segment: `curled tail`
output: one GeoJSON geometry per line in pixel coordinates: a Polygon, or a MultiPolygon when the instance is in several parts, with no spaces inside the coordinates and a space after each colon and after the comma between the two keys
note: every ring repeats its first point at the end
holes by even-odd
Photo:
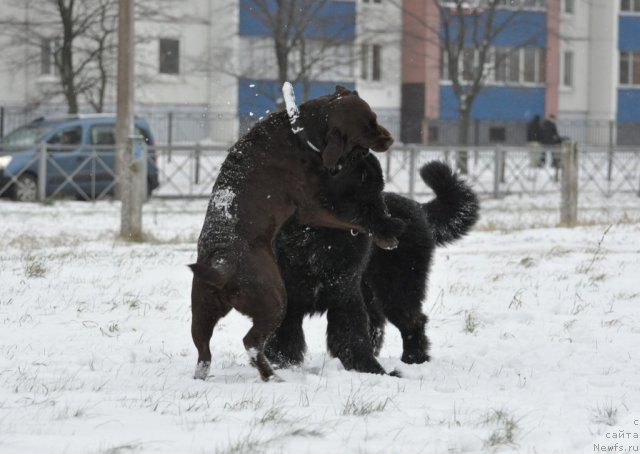
{"type": "Polygon", "coordinates": [[[421,206],[432,228],[434,238],[436,245],[441,246],[453,242],[468,233],[479,217],[479,202],[475,193],[466,182],[458,177],[447,164],[437,161],[432,161],[423,166],[420,170],[420,175],[427,185],[435,192],[436,198],[421,206]]]}

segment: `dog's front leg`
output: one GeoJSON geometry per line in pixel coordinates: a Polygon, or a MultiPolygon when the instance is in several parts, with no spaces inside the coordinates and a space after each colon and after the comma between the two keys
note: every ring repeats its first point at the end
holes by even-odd
{"type": "Polygon", "coordinates": [[[300,224],[316,227],[332,228],[335,229],[349,231],[354,231],[360,233],[367,233],[368,231],[365,227],[339,218],[332,212],[319,206],[312,207],[303,207],[299,208],[296,214],[297,219],[300,224]]]}

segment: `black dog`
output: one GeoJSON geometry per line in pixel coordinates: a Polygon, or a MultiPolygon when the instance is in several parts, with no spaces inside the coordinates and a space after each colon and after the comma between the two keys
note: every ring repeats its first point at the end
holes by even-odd
{"type": "MultiPolygon", "coordinates": [[[[283,321],[267,343],[265,353],[270,360],[282,367],[301,364],[306,350],[302,322],[305,315],[327,312],[327,342],[330,353],[341,360],[345,368],[370,373],[386,373],[375,357],[382,346],[385,323],[387,319],[400,330],[403,341],[402,362],[421,363],[428,360],[429,343],[425,333],[427,318],[422,311],[430,265],[435,246],[444,245],[458,239],[468,232],[477,220],[479,207],[476,195],[446,164],[434,161],[422,167],[420,176],[435,192],[436,198],[424,205],[393,193],[384,193],[384,200],[391,216],[403,220],[407,227],[398,238],[399,244],[395,250],[383,250],[373,247],[370,236],[320,228],[302,227],[293,220],[285,224],[277,237],[277,257],[288,295],[287,311],[283,321]]],[[[368,219],[378,208],[378,200],[384,184],[379,162],[371,153],[366,159],[348,162],[330,182],[327,196],[332,210],[344,219],[368,219]]]]}

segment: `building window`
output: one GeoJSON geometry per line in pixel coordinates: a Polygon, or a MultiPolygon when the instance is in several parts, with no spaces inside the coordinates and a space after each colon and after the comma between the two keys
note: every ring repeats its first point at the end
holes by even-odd
{"type": "Polygon", "coordinates": [[[508,55],[507,65],[508,71],[508,82],[519,83],[520,79],[520,54],[519,50],[515,50],[508,55]]]}
{"type": "Polygon", "coordinates": [[[574,62],[573,64],[574,56],[572,51],[565,51],[563,57],[563,85],[566,87],[573,87],[573,70],[574,62]]]}
{"type": "Polygon", "coordinates": [[[574,12],[574,0],[564,0],[564,12],[568,14],[573,14],[574,12]]]}
{"type": "Polygon", "coordinates": [[[620,52],[620,85],[640,86],[640,52],[620,52]]]}
{"type": "Polygon", "coordinates": [[[505,142],[506,140],[506,131],[505,127],[500,126],[498,127],[490,127],[489,130],[489,141],[493,143],[500,142],[505,142]]]}
{"type": "Polygon", "coordinates": [[[441,80],[450,80],[449,73],[449,57],[447,52],[443,49],[441,49],[440,56],[440,76],[441,80]]]}
{"type": "Polygon", "coordinates": [[[496,48],[494,52],[494,68],[495,66],[494,74],[494,78],[496,82],[503,82],[503,83],[507,81],[507,66],[508,50],[504,48],[496,48]]]}
{"type": "Polygon", "coordinates": [[[57,71],[55,61],[55,55],[58,49],[59,45],[58,40],[53,39],[43,38],[41,41],[41,56],[40,60],[41,68],[41,75],[56,75],[57,71]]]}
{"type": "Polygon", "coordinates": [[[474,76],[476,65],[475,57],[476,55],[475,49],[471,48],[467,48],[462,50],[462,79],[466,81],[472,81],[474,78],[474,76]]]}
{"type": "Polygon", "coordinates": [[[517,48],[495,48],[492,53],[492,57],[493,73],[493,81],[497,83],[518,84],[524,83],[531,84],[539,84],[544,83],[545,75],[544,49],[535,47],[517,48]]]}
{"type": "Polygon", "coordinates": [[[497,7],[520,9],[518,8],[529,9],[542,9],[546,8],[547,0],[496,0],[497,7]]]}
{"type": "Polygon", "coordinates": [[[160,39],[159,66],[159,72],[162,74],[179,74],[179,40],[175,39],[160,39]]]}
{"type": "Polygon", "coordinates": [[[524,48],[524,66],[523,70],[524,82],[529,83],[535,83],[537,80],[536,68],[537,48],[524,48]]]}
{"type": "Polygon", "coordinates": [[[381,46],[376,44],[372,45],[368,44],[363,44],[361,47],[361,79],[377,81],[381,80],[381,71],[382,65],[381,46]]]}
{"type": "Polygon", "coordinates": [[[620,6],[621,11],[628,12],[640,12],[640,0],[621,0],[621,8],[620,6]]]}

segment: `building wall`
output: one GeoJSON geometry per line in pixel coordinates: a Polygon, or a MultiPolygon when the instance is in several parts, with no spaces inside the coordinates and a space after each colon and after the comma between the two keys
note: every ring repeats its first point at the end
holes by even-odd
{"type": "Polygon", "coordinates": [[[561,21],[560,26],[560,32],[562,37],[560,41],[559,64],[559,88],[558,117],[571,120],[586,120],[588,117],[590,72],[583,69],[589,67],[590,54],[589,47],[591,0],[574,0],[574,13],[566,13],[563,4],[560,14],[561,21]],[[573,56],[573,66],[571,70],[573,76],[572,85],[565,85],[564,80],[565,69],[564,64],[564,52],[571,52],[573,56]]]}
{"type": "MultiPolygon", "coordinates": [[[[549,103],[547,92],[543,84],[530,84],[510,85],[493,82],[489,79],[472,105],[471,118],[481,120],[527,120],[535,115],[539,115],[545,112],[545,103],[549,103]]],[[[547,15],[541,11],[525,11],[501,33],[496,36],[492,43],[494,47],[517,48],[525,45],[528,47],[547,48],[547,62],[549,58],[549,46],[551,41],[547,35],[547,15]]],[[[440,101],[439,118],[444,119],[455,119],[459,117],[458,107],[459,103],[450,83],[446,81],[441,81],[439,97],[440,101]]],[[[496,24],[504,23],[512,12],[511,10],[496,10],[496,24]]],[[[467,32],[466,37],[471,46],[474,37],[467,32]]],[[[470,24],[475,18],[470,15],[463,19],[470,24]]],[[[547,63],[547,78],[549,78],[549,63],[547,63]]],[[[457,34],[454,29],[453,38],[457,34]]]]}
{"type": "Polygon", "coordinates": [[[590,0],[589,48],[588,81],[588,89],[586,94],[588,101],[588,119],[595,121],[610,121],[616,119],[616,114],[618,75],[618,56],[617,47],[618,25],[618,8],[619,0],[614,1],[608,0],[590,0]]]}
{"type": "Polygon", "coordinates": [[[354,62],[355,86],[361,97],[367,101],[378,115],[380,123],[387,127],[396,140],[400,140],[400,118],[402,67],[401,41],[402,35],[402,9],[388,1],[364,3],[360,0],[356,3],[357,9],[355,52],[356,59],[354,62]],[[361,70],[362,60],[361,50],[363,44],[374,45],[381,45],[381,68],[380,80],[363,79],[361,70]],[[387,30],[383,34],[380,30],[387,30]]]}

